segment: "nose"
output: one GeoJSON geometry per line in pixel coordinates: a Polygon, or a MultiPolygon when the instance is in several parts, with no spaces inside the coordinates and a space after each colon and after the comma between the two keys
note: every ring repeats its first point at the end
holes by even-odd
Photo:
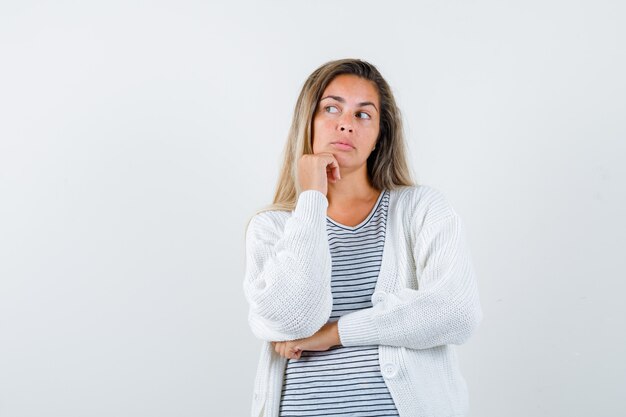
{"type": "Polygon", "coordinates": [[[353,132],[353,128],[349,117],[348,115],[348,118],[344,117],[340,120],[338,126],[340,131],[345,132],[343,131],[347,131],[351,133],[353,132]]]}

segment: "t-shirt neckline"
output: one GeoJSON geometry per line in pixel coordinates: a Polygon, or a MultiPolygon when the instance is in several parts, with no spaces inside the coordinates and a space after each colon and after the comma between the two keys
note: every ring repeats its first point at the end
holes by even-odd
{"type": "Polygon", "coordinates": [[[328,216],[326,216],[327,220],[339,227],[351,230],[355,230],[367,224],[376,211],[379,206],[383,196],[386,190],[382,190],[379,194],[378,198],[377,198],[376,202],[370,212],[363,221],[356,225],[352,226],[345,225],[334,220],[328,216]]]}

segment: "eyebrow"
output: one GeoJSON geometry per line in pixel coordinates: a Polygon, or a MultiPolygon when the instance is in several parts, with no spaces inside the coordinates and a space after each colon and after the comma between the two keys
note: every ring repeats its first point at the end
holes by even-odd
{"type": "MultiPolygon", "coordinates": [[[[330,95],[320,99],[320,102],[325,99],[330,98],[331,98],[341,103],[345,103],[345,99],[339,96],[336,96],[330,95]]],[[[359,105],[357,106],[364,106],[369,105],[373,106],[378,112],[378,110],[375,104],[371,102],[362,102],[357,104],[359,105]]]]}

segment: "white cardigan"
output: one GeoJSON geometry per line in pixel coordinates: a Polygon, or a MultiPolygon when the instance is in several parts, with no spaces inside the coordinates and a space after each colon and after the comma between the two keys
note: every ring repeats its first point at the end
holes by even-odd
{"type": "MultiPolygon", "coordinates": [[[[467,385],[461,374],[453,345],[465,343],[483,318],[475,275],[461,220],[442,193],[433,187],[418,184],[390,190],[390,196],[384,248],[380,272],[372,298],[373,307],[346,314],[339,318],[338,327],[341,344],[347,346],[378,344],[381,372],[401,417],[451,417],[465,416],[469,408],[467,385]]],[[[248,322],[254,335],[263,341],[254,387],[251,417],[277,417],[286,359],[275,352],[270,342],[310,337],[328,321],[333,303],[331,288],[331,260],[326,227],[328,200],[321,191],[305,190],[299,196],[294,211],[268,211],[257,214],[250,220],[246,232],[246,263],[243,287],[249,306],[248,322]]]]}

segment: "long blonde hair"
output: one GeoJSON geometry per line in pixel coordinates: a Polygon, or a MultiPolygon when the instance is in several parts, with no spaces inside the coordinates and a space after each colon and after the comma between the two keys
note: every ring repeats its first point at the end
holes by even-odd
{"type": "Polygon", "coordinates": [[[414,185],[406,157],[405,142],[400,110],[397,106],[390,87],[377,69],[370,63],[357,59],[341,59],[325,63],[313,72],[304,83],[295,107],[292,121],[283,155],[283,163],[272,204],[258,211],[279,210],[290,211],[294,209],[300,192],[297,180],[297,165],[301,155],[313,153],[312,144],[312,121],[322,94],[330,82],[340,74],[351,74],[373,82],[378,91],[381,109],[380,116],[380,129],[375,148],[367,159],[367,172],[373,187],[380,190],[396,188],[400,186],[414,185]]]}

